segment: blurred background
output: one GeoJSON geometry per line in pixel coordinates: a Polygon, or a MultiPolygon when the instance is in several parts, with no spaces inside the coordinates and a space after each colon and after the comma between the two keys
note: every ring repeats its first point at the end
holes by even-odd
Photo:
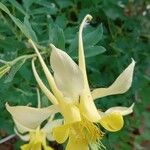
{"type": "MultiPolygon", "coordinates": [[[[0,0],[0,30],[0,104],[0,140],[8,136],[14,134],[14,125],[10,115],[5,108],[5,103],[7,102],[12,105],[28,105],[37,106],[37,100],[36,91],[37,85],[33,76],[31,66],[31,58],[22,58],[18,61],[12,61],[20,56],[33,54],[35,52],[28,43],[28,38],[31,38],[38,43],[41,51],[48,54],[43,56],[48,65],[49,63],[49,55],[51,50],[48,45],[52,43],[59,48],[65,51],[77,62],[77,50],[78,46],[77,40],[79,25],[86,14],[91,14],[93,18],[92,22],[84,30],[84,44],[86,57],[88,76],[91,88],[92,89],[98,87],[108,87],[128,65],[131,61],[132,57],[136,62],[133,83],[131,89],[126,93],[121,95],[111,96],[96,100],[96,104],[99,109],[105,110],[110,107],[115,106],[129,106],[135,101],[134,113],[125,117],[125,125],[121,131],[114,133],[109,133],[105,130],[105,135],[102,141],[108,150],[150,150],[150,41],[150,0],[64,0],[0,0]],[[6,7],[4,9],[3,3],[6,7]]],[[[10,140],[0,145],[0,150],[18,150],[20,145],[24,143],[16,137],[15,137],[10,140]]],[[[48,100],[41,92],[42,106],[50,105],[48,100]]],[[[56,143],[49,143],[57,150],[63,150],[64,148],[56,143]]],[[[43,79],[45,79],[40,66],[37,61],[37,67],[43,79]]]]}

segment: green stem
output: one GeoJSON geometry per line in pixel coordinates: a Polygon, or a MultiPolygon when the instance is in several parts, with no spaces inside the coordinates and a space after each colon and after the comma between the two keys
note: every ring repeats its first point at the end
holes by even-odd
{"type": "MultiPolygon", "coordinates": [[[[15,59],[11,61],[8,61],[8,62],[0,59],[0,62],[6,64],[10,65],[11,66],[12,66],[18,62],[19,61],[23,59],[27,59],[25,60],[35,57],[37,57],[37,54],[30,54],[28,55],[24,55],[20,56],[15,59]]],[[[48,52],[44,52],[40,54],[42,54],[42,55],[48,52]]]]}

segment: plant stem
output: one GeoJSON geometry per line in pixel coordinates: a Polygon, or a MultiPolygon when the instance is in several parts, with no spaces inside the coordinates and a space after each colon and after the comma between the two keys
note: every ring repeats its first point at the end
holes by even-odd
{"type": "Polygon", "coordinates": [[[8,141],[16,136],[16,134],[11,134],[13,135],[10,135],[0,140],[0,144],[5,143],[7,141],[8,141]]]}

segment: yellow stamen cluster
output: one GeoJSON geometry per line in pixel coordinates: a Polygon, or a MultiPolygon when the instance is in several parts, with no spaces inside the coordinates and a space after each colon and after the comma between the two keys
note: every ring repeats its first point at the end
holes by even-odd
{"type": "Polygon", "coordinates": [[[87,144],[91,143],[95,143],[95,144],[100,140],[101,140],[104,134],[99,128],[97,125],[89,121],[84,117],[83,117],[81,122],[74,123],[71,128],[70,133],[70,137],[76,138],[75,139],[75,140],[77,143],[83,141],[81,142],[87,144]]]}

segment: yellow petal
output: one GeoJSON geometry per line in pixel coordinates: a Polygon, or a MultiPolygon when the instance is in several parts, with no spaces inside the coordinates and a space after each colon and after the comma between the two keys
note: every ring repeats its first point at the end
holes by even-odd
{"type": "Polygon", "coordinates": [[[84,91],[81,96],[80,98],[80,102],[79,106],[81,114],[85,116],[86,118],[92,122],[96,122],[100,120],[100,116],[96,107],[93,100],[90,92],[88,91],[84,91]]]}
{"type": "Polygon", "coordinates": [[[119,130],[123,127],[124,121],[122,115],[118,113],[113,113],[109,114],[105,114],[100,120],[101,121],[99,121],[102,126],[107,130],[113,132],[115,132],[119,130]]]}
{"type": "Polygon", "coordinates": [[[99,88],[92,91],[92,95],[93,99],[101,98],[102,97],[112,95],[125,93],[131,86],[133,77],[133,73],[135,64],[135,62],[132,58],[132,63],[124,70],[114,82],[112,85],[107,88],[99,88]]]}
{"type": "Polygon", "coordinates": [[[31,150],[42,150],[42,144],[39,142],[35,143],[34,145],[34,142],[32,147],[31,150]]]}
{"type": "Polygon", "coordinates": [[[51,43],[52,50],[50,60],[51,65],[52,69],[54,72],[54,76],[57,86],[59,89],[64,95],[65,96],[71,98],[72,101],[74,98],[77,99],[81,93],[83,89],[83,77],[81,72],[78,66],[77,65],[71,58],[67,53],[57,48],[53,45],[51,43]]]}
{"type": "Polygon", "coordinates": [[[32,129],[36,129],[43,121],[47,119],[50,115],[55,113],[58,112],[58,107],[56,105],[52,105],[48,107],[44,108],[36,108],[25,106],[10,106],[7,104],[6,103],[6,108],[12,116],[13,118],[14,119],[19,123],[27,128],[32,129]]]}
{"type": "Polygon", "coordinates": [[[41,130],[42,131],[47,134],[46,135],[46,136],[49,141],[54,141],[55,140],[52,134],[52,131],[54,127],[57,127],[63,124],[63,119],[55,119],[57,120],[49,121],[48,122],[41,130]]]}
{"type": "Polygon", "coordinates": [[[69,130],[69,124],[66,124],[58,127],[53,128],[53,136],[55,140],[59,143],[62,143],[66,141],[68,137],[69,133],[70,128],[69,130]]]}
{"type": "Polygon", "coordinates": [[[124,116],[125,115],[131,114],[133,111],[134,103],[129,107],[121,107],[117,106],[119,107],[114,107],[110,108],[105,112],[106,114],[111,113],[119,113],[124,116]]]}
{"type": "Polygon", "coordinates": [[[25,144],[21,146],[21,150],[42,150],[41,143],[37,142],[39,143],[34,143],[30,142],[32,143],[25,144]]]}
{"type": "Polygon", "coordinates": [[[75,141],[75,138],[69,138],[68,145],[67,143],[66,150],[89,150],[89,148],[88,143],[81,141],[75,141]]]}
{"type": "Polygon", "coordinates": [[[21,146],[21,150],[31,150],[31,145],[29,144],[25,144],[21,146]]]}
{"type": "Polygon", "coordinates": [[[44,150],[52,150],[54,149],[48,146],[44,146],[44,150]]]}

